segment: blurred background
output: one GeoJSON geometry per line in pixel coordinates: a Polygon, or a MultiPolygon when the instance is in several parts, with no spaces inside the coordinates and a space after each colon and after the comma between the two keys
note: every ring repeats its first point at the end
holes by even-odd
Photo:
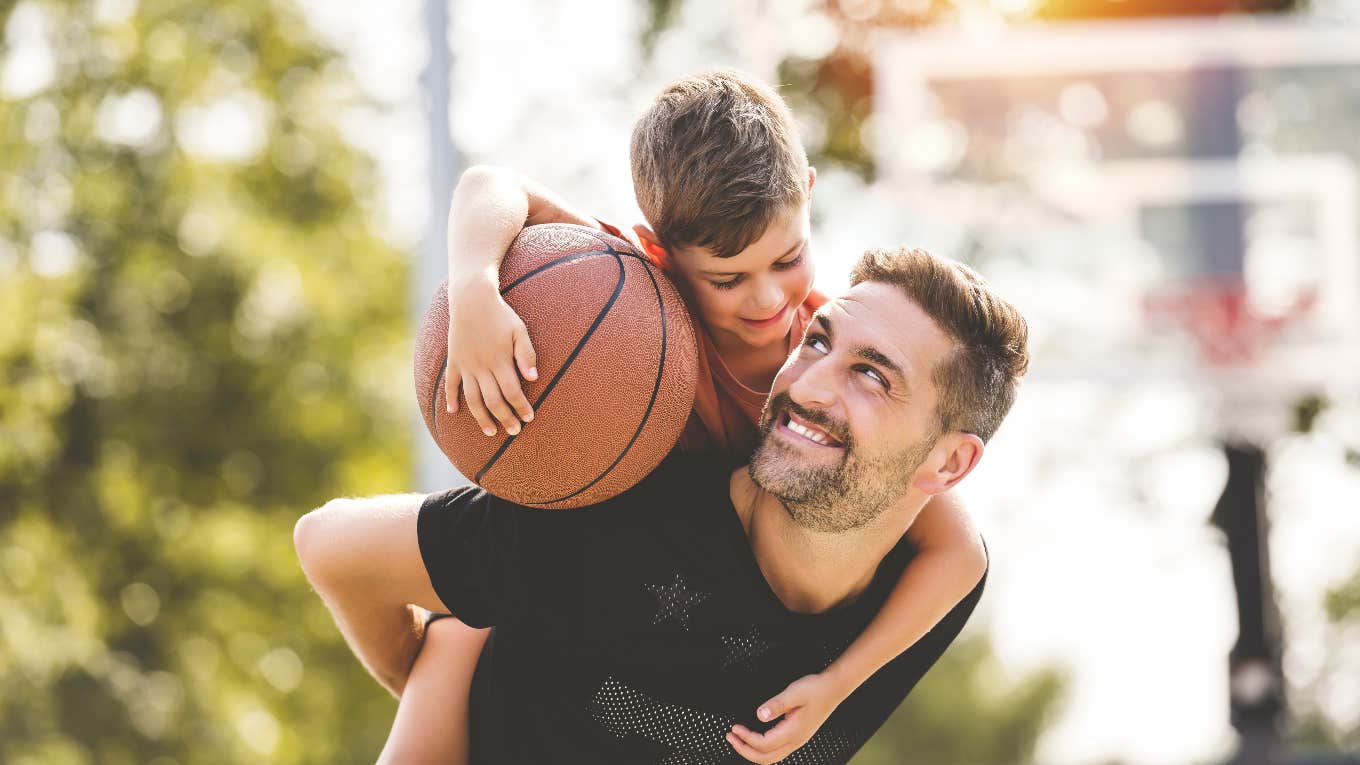
{"type": "Polygon", "coordinates": [[[834,294],[863,247],[910,243],[973,264],[1029,316],[1035,360],[1018,404],[963,492],[992,549],[988,594],[966,632],[855,763],[1354,763],[1360,755],[1360,310],[1360,2],[1348,0],[658,0],[332,3],[316,0],[25,0],[0,4],[0,657],[0,763],[371,763],[384,741],[396,705],[358,666],[300,572],[290,541],[295,519],[333,496],[432,488],[457,479],[432,450],[416,413],[410,376],[412,324],[444,273],[444,210],[459,169],[480,161],[513,166],[608,220],[636,221],[626,146],[632,118],[669,79],[717,64],[740,67],[776,84],[795,112],[819,176],[813,203],[820,288],[834,294]]]}

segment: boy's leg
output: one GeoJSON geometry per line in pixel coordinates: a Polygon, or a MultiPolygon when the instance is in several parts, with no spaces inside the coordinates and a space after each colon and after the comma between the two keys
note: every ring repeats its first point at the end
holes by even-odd
{"type": "Polygon", "coordinates": [[[471,628],[455,618],[442,618],[431,622],[402,694],[392,729],[377,765],[417,764],[464,765],[468,758],[470,694],[473,676],[489,630],[471,628]]]}

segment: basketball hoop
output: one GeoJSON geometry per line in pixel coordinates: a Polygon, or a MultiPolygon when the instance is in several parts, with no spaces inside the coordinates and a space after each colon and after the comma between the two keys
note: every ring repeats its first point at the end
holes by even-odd
{"type": "Polygon", "coordinates": [[[1254,307],[1243,280],[1224,277],[1197,280],[1152,292],[1143,301],[1144,314],[1154,323],[1178,324],[1197,340],[1203,364],[1216,369],[1248,367],[1257,363],[1266,346],[1283,329],[1309,312],[1316,301],[1316,290],[1305,292],[1282,312],[1265,313],[1254,307]]]}

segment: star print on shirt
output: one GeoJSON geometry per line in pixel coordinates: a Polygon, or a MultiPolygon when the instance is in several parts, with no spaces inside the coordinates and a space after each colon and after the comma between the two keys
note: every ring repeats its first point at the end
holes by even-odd
{"type": "Polygon", "coordinates": [[[670,619],[678,622],[685,631],[689,631],[690,610],[710,597],[711,594],[687,589],[682,574],[676,573],[672,585],[660,585],[648,584],[644,586],[657,598],[659,607],[652,623],[657,625],[670,619]]]}
{"type": "Polygon", "coordinates": [[[771,645],[765,641],[753,623],[745,635],[721,635],[725,653],[723,668],[736,664],[741,664],[749,671],[753,671],[757,660],[770,649],[771,645]]]}

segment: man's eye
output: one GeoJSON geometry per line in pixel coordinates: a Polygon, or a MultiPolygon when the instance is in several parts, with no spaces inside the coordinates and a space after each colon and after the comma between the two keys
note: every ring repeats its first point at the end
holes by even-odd
{"type": "Polygon", "coordinates": [[[805,345],[820,352],[825,353],[829,350],[829,346],[823,337],[819,335],[809,335],[805,341],[805,345]]]}
{"type": "Polygon", "coordinates": [[[883,387],[887,389],[888,385],[886,378],[875,368],[865,366],[867,367],[861,367],[859,371],[869,378],[883,387]]]}

